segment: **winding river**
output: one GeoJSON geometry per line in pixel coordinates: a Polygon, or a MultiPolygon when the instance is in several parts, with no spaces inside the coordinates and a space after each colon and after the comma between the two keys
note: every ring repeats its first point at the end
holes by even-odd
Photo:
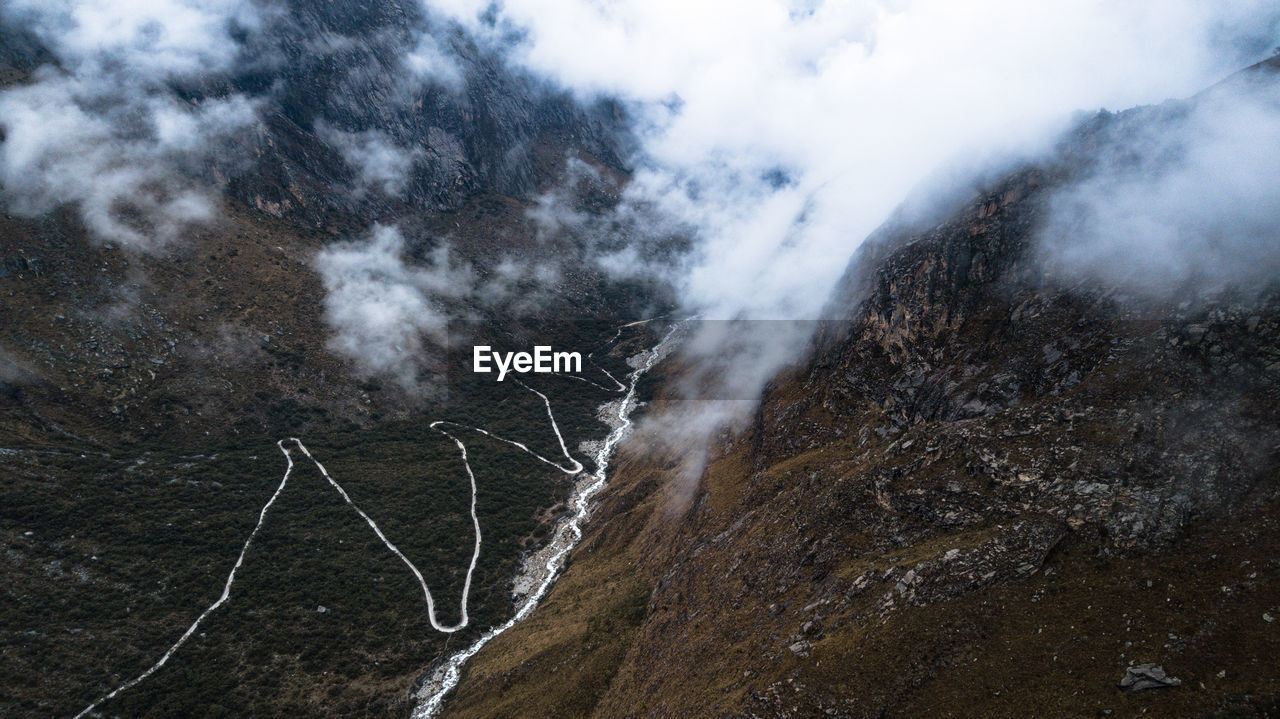
{"type": "Polygon", "coordinates": [[[582,525],[589,516],[592,498],[605,487],[609,461],[618,445],[628,434],[632,426],[631,414],[637,406],[636,392],[639,380],[665,356],[677,327],[673,327],[656,346],[640,355],[627,379],[625,396],[601,407],[601,416],[612,425],[611,431],[597,447],[594,455],[595,471],[576,485],[569,501],[571,513],[559,526],[549,544],[535,555],[536,561],[526,563],[516,583],[530,585],[531,589],[513,616],[503,624],[489,630],[467,647],[449,657],[436,668],[415,694],[418,703],[413,713],[413,719],[427,719],[439,713],[449,692],[457,686],[464,664],[489,642],[525,618],[538,604],[554,583],[569,553],[583,537],[582,525]]]}

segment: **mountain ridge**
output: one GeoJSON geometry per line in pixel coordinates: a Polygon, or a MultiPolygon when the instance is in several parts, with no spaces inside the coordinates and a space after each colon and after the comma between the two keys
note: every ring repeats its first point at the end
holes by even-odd
{"type": "Polygon", "coordinates": [[[1126,147],[1131,131],[1181,109],[1178,103],[1094,117],[1065,139],[1056,158],[1014,171],[939,223],[868,244],[842,284],[849,318],[818,337],[814,356],[767,387],[753,424],[715,446],[692,490],[679,458],[692,446],[632,452],[621,466],[568,571],[537,613],[476,658],[444,717],[509,716],[546,709],[564,716],[1132,716],[1271,716],[1276,710],[1280,679],[1269,665],[1280,640],[1263,615],[1275,616],[1280,397],[1280,310],[1275,289],[1202,292],[1186,301],[1145,298],[1128,288],[1054,279],[1033,253],[1053,192],[1126,147]],[[1129,693],[1118,687],[1129,666],[1160,664],[1181,687],[1129,693]]]}

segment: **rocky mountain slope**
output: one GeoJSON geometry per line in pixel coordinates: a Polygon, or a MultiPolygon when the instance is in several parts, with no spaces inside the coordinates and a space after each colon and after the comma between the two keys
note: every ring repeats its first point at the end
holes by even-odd
{"type": "MultiPolygon", "coordinates": [[[[589,317],[605,323],[637,299],[588,265],[547,282],[502,278],[500,268],[538,248],[573,264],[583,250],[575,241],[549,236],[530,215],[539,193],[569,185],[571,205],[616,203],[612,180],[622,168],[626,139],[615,107],[586,107],[541,81],[517,72],[457,28],[433,24],[418,10],[392,1],[359,5],[304,1],[244,32],[232,67],[164,88],[193,105],[234,94],[254,98],[260,121],[243,143],[189,170],[183,181],[208,182],[222,190],[223,207],[214,220],[186,231],[180,240],[139,251],[96,237],[69,205],[36,218],[8,209],[0,221],[0,267],[4,397],[23,400],[7,409],[13,431],[39,434],[57,427],[95,442],[235,435],[242,431],[341,423],[370,424],[371,415],[405,417],[406,399],[359,374],[327,346],[331,331],[324,324],[326,290],[315,264],[317,253],[337,241],[360,240],[378,222],[395,223],[405,237],[405,261],[424,266],[446,245],[454,263],[474,269],[476,287],[506,283],[514,299],[481,305],[474,292],[458,300],[457,314],[482,320],[519,314],[518,295],[537,292],[541,316],[589,317]],[[405,157],[403,186],[362,180],[360,167],[340,150],[363,137],[405,157]],[[414,83],[403,63],[411,47],[425,42],[449,44],[440,54],[452,75],[430,74],[414,83]],[[568,174],[570,159],[588,175],[577,181],[568,174]]],[[[17,22],[0,18],[0,89],[22,87],[41,66],[46,70],[65,64],[42,38],[17,22]]]]}
{"type": "MultiPolygon", "coordinates": [[[[1061,277],[1037,255],[1036,235],[1056,191],[1117,157],[1142,159],[1142,128],[1187,114],[1194,101],[1099,116],[1081,125],[1051,156],[1015,170],[934,221],[895,221],[864,246],[806,363],[771,383],[752,425],[722,438],[694,485],[685,474],[694,441],[618,458],[612,486],[567,572],[538,612],[476,656],[447,712],[467,716],[776,716],[1275,715],[1279,692],[1276,491],[1280,315],[1276,290],[1185,293],[1173,302],[1061,277]]],[[[218,593],[285,469],[277,439],[297,434],[422,571],[438,597],[459,597],[472,547],[467,471],[453,442],[430,427],[437,418],[478,426],[548,456],[560,456],[540,398],[505,385],[447,399],[428,383],[367,370],[336,348],[325,308],[333,293],[317,259],[340,243],[360,248],[380,224],[397,226],[403,253],[370,271],[375,286],[456,262],[469,286],[437,299],[474,334],[510,341],[515,320],[538,324],[552,343],[599,348],[621,320],[661,313],[672,305],[664,286],[612,279],[585,259],[599,217],[618,203],[631,149],[622,105],[581,100],[509,66],[500,49],[397,0],[245,3],[255,22],[232,20],[216,68],[131,67],[133,47],[115,47],[92,63],[60,46],[58,23],[23,25],[39,12],[0,10],[0,93],[51,83],[50,95],[94,133],[57,136],[44,160],[74,192],[54,205],[20,201],[21,172],[0,193],[0,578],[0,715],[68,717],[151,666],[218,593]],[[190,187],[208,190],[219,210],[209,221],[159,233],[147,210],[167,209],[190,187]],[[145,179],[97,207],[126,238],[105,236],[85,209],[87,177],[120,180],[122,167],[145,179]],[[200,134],[205,109],[241,112],[231,131],[200,134]],[[176,118],[201,141],[189,147],[156,117],[176,118]]],[[[470,455],[485,540],[471,596],[472,625],[454,637],[431,630],[418,583],[313,467],[301,465],[245,557],[233,593],[162,670],[99,708],[107,716],[404,716],[427,669],[512,613],[511,576],[563,514],[568,479],[508,446],[481,437],[470,455]]],[[[548,377],[544,389],[570,450],[603,433],[595,409],[613,396],[607,388],[548,377]]],[[[597,355],[619,377],[642,338],[629,350],[597,355]]],[[[1272,63],[1236,80],[1273,88],[1272,63]]],[[[0,144],[31,126],[0,116],[0,144]]],[[[143,46],[164,33],[153,26],[138,34],[143,46]]],[[[649,411],[688,406],[659,398],[649,411]]]]}
{"type": "MultiPolygon", "coordinates": [[[[1280,474],[1280,298],[1275,289],[1186,293],[1173,300],[1145,298],[1125,287],[1061,279],[1038,255],[1037,235],[1056,191],[1117,156],[1142,156],[1141,131],[1204,100],[1096,116],[1075,129],[1049,157],[1012,171],[936,223],[890,223],[860,252],[809,361],[768,386],[754,423],[720,442],[691,491],[678,447],[631,455],[623,462],[566,574],[534,616],[475,656],[445,716],[746,717],[1276,716],[1280,709],[1280,474]]],[[[1275,87],[1273,60],[1232,81],[1275,87]]]]}
{"type": "MultiPolygon", "coordinates": [[[[589,107],[516,71],[455,28],[434,27],[403,3],[300,3],[237,36],[237,60],[226,68],[145,88],[162,105],[177,96],[185,108],[236,95],[252,97],[259,121],[238,145],[182,165],[171,182],[211,187],[219,202],[215,218],[142,248],[99,236],[73,201],[41,214],[19,210],[14,186],[0,189],[0,362],[0,578],[0,715],[68,717],[153,664],[218,595],[238,552],[285,469],[276,439],[297,435],[418,565],[441,600],[441,620],[452,624],[473,544],[467,476],[453,442],[429,427],[436,418],[477,425],[555,458],[560,452],[541,399],[508,383],[463,399],[445,397],[437,375],[411,386],[365,370],[334,348],[326,310],[329,291],[316,258],[337,242],[363,243],[374,223],[396,223],[404,237],[403,272],[419,271],[446,249],[475,286],[450,299],[468,334],[503,337],[523,321],[544,328],[555,345],[595,347],[615,331],[609,320],[650,304],[652,294],[576,264],[583,249],[576,239],[549,235],[533,216],[539,193],[558,187],[570,209],[617,202],[612,183],[626,146],[613,107],[589,107]],[[426,36],[445,44],[457,77],[416,80],[398,63],[426,36]],[[342,154],[346,142],[370,156],[370,141],[405,157],[402,186],[342,154]],[[547,277],[505,277],[503,267],[545,251],[567,263],[547,277]],[[591,322],[545,325],[543,319],[585,316],[591,322]],[[503,289],[496,300],[475,288],[503,289]],[[575,184],[568,168],[586,168],[575,184]]],[[[472,450],[486,541],[471,594],[472,627],[452,637],[431,630],[418,583],[313,468],[300,465],[240,569],[232,596],[161,672],[100,709],[108,716],[403,716],[417,675],[453,646],[511,614],[510,582],[524,550],[545,540],[569,490],[564,475],[494,441],[472,450]]],[[[20,90],[77,71],[50,40],[12,18],[0,12],[0,91],[20,90]]],[[[608,432],[594,411],[610,394],[581,382],[543,385],[569,447],[608,432]]],[[[86,113],[136,100],[127,93],[86,107],[86,113]]],[[[0,116],[0,143],[26,129],[0,116]]],[[[145,229],[124,198],[112,212],[145,229]]],[[[602,353],[596,359],[620,375],[627,365],[602,353]]],[[[93,85],[109,93],[118,77],[93,85]]]]}
{"type": "Polygon", "coordinates": [[[227,170],[230,194],[268,214],[290,218],[304,226],[319,227],[354,216],[363,221],[428,217],[442,210],[453,211],[481,191],[524,200],[547,188],[562,170],[565,153],[578,153],[614,170],[623,170],[627,146],[620,107],[606,101],[586,108],[563,91],[510,67],[494,47],[483,47],[457,27],[427,16],[421,6],[390,1],[358,5],[314,1],[295,3],[246,39],[242,61],[226,78],[205,80],[210,92],[265,93],[271,108],[251,150],[253,161],[227,170]],[[371,186],[357,161],[380,150],[358,144],[372,138],[409,161],[403,186],[389,190],[375,173],[371,186]],[[404,59],[424,52],[414,45],[431,48],[423,78],[416,78],[404,59]],[[343,153],[347,143],[355,143],[361,153],[343,153]]]}

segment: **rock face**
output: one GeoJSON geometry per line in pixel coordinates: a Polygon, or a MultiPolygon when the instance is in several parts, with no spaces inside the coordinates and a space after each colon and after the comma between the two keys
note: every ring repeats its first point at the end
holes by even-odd
{"type": "MultiPolygon", "coordinates": [[[[419,223],[442,211],[456,211],[474,196],[489,195],[525,200],[559,180],[568,156],[579,156],[608,171],[623,171],[631,146],[620,104],[605,100],[585,105],[551,84],[512,67],[497,39],[478,41],[456,23],[430,14],[423,4],[385,0],[357,3],[304,0],[262,5],[254,22],[228,21],[234,58],[224,67],[164,80],[155,91],[176,103],[196,107],[209,100],[242,99],[255,108],[257,124],[207,158],[183,164],[184,179],[216,185],[258,212],[305,228],[334,232],[366,229],[370,221],[419,223]]],[[[0,88],[25,82],[40,65],[58,66],[59,53],[24,25],[22,13],[0,16],[0,88]]]]}
{"type": "Polygon", "coordinates": [[[1154,664],[1146,663],[1126,668],[1125,677],[1119,682],[1119,688],[1132,692],[1148,689],[1175,687],[1182,685],[1181,679],[1167,675],[1163,668],[1154,664]]]}
{"type": "MultiPolygon", "coordinates": [[[[430,264],[433,251],[448,245],[451,261],[475,267],[477,286],[493,279],[494,295],[503,295],[506,279],[494,275],[504,262],[517,262],[536,242],[540,251],[568,258],[581,249],[548,244],[527,212],[534,195],[562,181],[569,157],[601,176],[590,182],[597,203],[615,202],[613,180],[628,153],[620,110],[607,102],[587,107],[543,82],[507,67],[498,48],[477,44],[461,28],[425,15],[420,4],[383,0],[361,3],[302,0],[262,14],[262,23],[236,33],[236,59],[215,73],[166,79],[161,90],[186,104],[241,95],[254,105],[258,125],[213,158],[181,163],[182,182],[203,180],[226,191],[217,219],[152,252],[134,253],[97,241],[69,207],[33,219],[6,211],[0,219],[0,279],[10,301],[0,304],[0,349],[4,372],[21,364],[23,381],[0,375],[0,412],[20,411],[23,423],[61,427],[77,437],[109,442],[108,426],[126,441],[180,431],[185,439],[321,425],[335,418],[366,426],[382,417],[405,418],[419,399],[376,388],[326,345],[331,333],[323,320],[327,293],[313,263],[317,252],[332,241],[366,238],[373,223],[396,224],[404,233],[407,265],[430,264]],[[426,69],[412,67],[415,53],[431,55],[426,69]]],[[[593,313],[611,317],[618,288],[590,267],[537,286],[521,285],[550,316],[593,313]]],[[[29,82],[36,70],[60,59],[12,15],[0,12],[0,89],[29,82]]],[[[501,315],[519,293],[485,307],[501,315]]]]}
{"type": "Polygon", "coordinates": [[[250,152],[253,160],[225,168],[231,194],[266,213],[316,228],[352,216],[364,222],[458,209],[469,197],[484,192],[525,199],[557,176],[567,152],[576,152],[619,170],[626,152],[619,107],[605,101],[586,109],[564,93],[509,68],[495,49],[482,49],[466,33],[444,21],[424,17],[419,6],[382,0],[360,5],[319,1],[297,3],[245,40],[244,59],[235,72],[220,81],[210,81],[204,92],[234,91],[265,98],[264,126],[250,152]],[[383,152],[402,163],[395,178],[385,176],[386,167],[363,168],[360,161],[383,152]],[[425,69],[406,64],[423,45],[432,49],[425,69]]]}
{"type": "Polygon", "coordinates": [[[1279,562],[1280,295],[1200,294],[1165,303],[1125,297],[1118,288],[1060,281],[1037,260],[1035,238],[1053,191],[1128,145],[1133,131],[1177,106],[1100,116],[1083,124],[1049,160],[1013,171],[940,221],[890,224],[872,240],[850,271],[831,314],[843,318],[820,335],[811,362],[768,388],[753,426],[719,445],[692,490],[675,453],[620,461],[613,486],[564,578],[532,618],[478,654],[447,715],[476,717],[537,710],[564,716],[841,716],[845,717],[1203,715],[1222,710],[1267,717],[1280,697],[1280,635],[1256,618],[1275,604],[1279,562]],[[1122,693],[1115,677],[1127,671],[1128,689],[1176,683],[1161,666],[1187,681],[1182,691],[1122,693]],[[1247,679],[1217,672],[1237,663],[1266,669],[1247,679]]]}
{"type": "Polygon", "coordinates": [[[384,0],[358,5],[317,0],[290,4],[289,11],[246,40],[246,61],[226,82],[233,90],[266,96],[265,126],[252,150],[253,162],[229,170],[231,194],[264,212],[315,227],[353,214],[363,222],[457,209],[471,196],[484,192],[525,199],[557,177],[567,152],[577,152],[615,169],[622,169],[626,150],[619,107],[606,101],[585,109],[565,93],[510,68],[494,49],[483,49],[456,26],[423,16],[420,7],[384,0]],[[406,162],[404,177],[388,183],[366,182],[358,161],[341,150],[352,145],[357,157],[370,155],[370,138],[406,162]],[[423,43],[432,48],[432,63],[419,73],[404,62],[423,43]]]}

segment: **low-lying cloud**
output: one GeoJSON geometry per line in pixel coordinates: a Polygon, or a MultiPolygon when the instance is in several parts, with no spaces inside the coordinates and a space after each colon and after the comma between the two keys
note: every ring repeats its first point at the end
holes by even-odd
{"type": "Polygon", "coordinates": [[[333,334],[328,344],[331,350],[350,360],[361,374],[392,379],[408,391],[419,387],[419,373],[431,369],[432,360],[439,359],[430,349],[446,344],[451,313],[449,303],[470,294],[476,281],[471,267],[452,262],[447,245],[436,246],[422,266],[406,263],[404,238],[396,227],[377,226],[366,240],[335,244],[321,251],[314,262],[326,288],[325,317],[333,334]]]}
{"type": "Polygon", "coordinates": [[[6,385],[17,386],[31,383],[37,375],[30,368],[27,364],[2,347],[0,347],[0,391],[6,385]]]}
{"type": "Polygon", "coordinates": [[[1084,277],[1160,299],[1172,299],[1193,292],[1211,292],[1228,288],[1251,293],[1280,277],[1280,90],[1272,83],[1257,85],[1243,81],[1224,84],[1185,106],[1182,102],[1140,112],[1135,123],[1115,122],[1123,152],[1109,153],[1088,177],[1059,192],[1052,200],[1050,215],[1041,234],[1041,255],[1056,277],[1070,280],[1084,277]]]}
{"type": "Polygon", "coordinates": [[[13,0],[0,5],[0,22],[31,37],[46,51],[49,62],[0,94],[0,201],[13,213],[36,217],[64,204],[76,208],[93,238],[144,251],[161,246],[216,215],[226,180],[242,175],[263,153],[277,152],[263,118],[287,116],[293,127],[314,128],[317,139],[333,148],[354,171],[357,199],[370,192],[402,197],[411,181],[415,163],[459,156],[459,148],[440,138],[429,138],[433,156],[411,145],[414,108],[427,87],[459,92],[463,83],[462,63],[444,39],[447,26],[431,24],[427,13],[384,16],[366,26],[365,8],[288,6],[275,0],[157,0],[145,3],[98,0],[13,0]]]}
{"type": "MultiPolygon", "coordinates": [[[[1192,93],[1240,65],[1274,38],[1280,11],[1266,2],[1212,3],[1184,0],[1161,4],[1065,0],[1032,4],[1007,0],[982,0],[962,4],[941,0],[834,2],[734,1],[693,3],[637,0],[603,4],[578,0],[507,0],[494,33],[506,38],[513,27],[524,31],[511,56],[583,95],[614,94],[632,102],[644,145],[628,200],[654,203],[695,230],[696,250],[674,277],[688,306],[710,317],[815,319],[859,242],[883,221],[914,185],[959,154],[993,146],[1035,151],[1081,108],[1124,107],[1192,93]]],[[[449,2],[455,16],[482,32],[492,12],[488,3],[449,2]]]]}
{"type": "MultiPolygon", "coordinates": [[[[770,325],[751,320],[817,320],[858,247],[921,182],[953,167],[973,167],[969,192],[991,171],[990,158],[1033,157],[1045,152],[1081,110],[1120,109],[1189,95],[1269,53],[1280,33],[1280,8],[1262,0],[1174,0],[1156,5],[1135,0],[977,0],[958,4],[949,0],[727,0],[690,3],[677,0],[507,0],[497,7],[483,0],[449,0],[451,16],[496,43],[512,43],[508,56],[587,98],[605,94],[623,99],[641,141],[633,176],[613,217],[634,236],[598,255],[601,266],[621,276],[650,274],[667,280],[678,292],[685,313],[706,319],[744,320],[717,346],[711,336],[691,344],[694,381],[712,397],[752,397],[782,368],[804,357],[808,338],[757,330],[770,325]],[[686,239],[686,251],[667,253],[673,236],[686,239]]],[[[709,438],[730,419],[744,420],[750,402],[714,402],[679,419],[685,430],[709,438]]],[[[1263,160],[1212,183],[1217,193],[1240,192],[1217,204],[1225,217],[1256,194],[1250,183],[1270,167],[1263,160]]],[[[1183,177],[1156,187],[1129,186],[1132,205],[1147,191],[1164,192],[1173,207],[1176,184],[1207,168],[1190,156],[1183,177]]],[[[1101,223],[1132,208],[1096,206],[1101,223]]]]}
{"type": "Polygon", "coordinates": [[[0,178],[10,210],[24,216],[39,216],[67,203],[77,206],[84,224],[97,239],[146,250],[171,241],[191,225],[212,219],[218,201],[210,182],[201,182],[201,164],[214,156],[220,146],[256,124],[254,104],[243,97],[206,101],[192,107],[161,93],[127,100],[102,96],[95,81],[69,77],[47,77],[36,83],[0,94],[0,122],[6,134],[0,149],[0,178]]]}
{"type": "Polygon", "coordinates": [[[388,196],[402,195],[415,162],[423,156],[423,152],[416,148],[408,148],[397,145],[387,133],[377,130],[367,130],[359,132],[345,132],[321,121],[316,128],[317,136],[327,144],[337,150],[347,164],[357,170],[358,190],[363,191],[375,187],[388,196]]]}
{"type": "Polygon", "coordinates": [[[15,0],[0,10],[0,21],[26,26],[49,50],[57,62],[37,69],[29,83],[0,92],[0,126],[5,134],[0,149],[0,179],[7,207],[15,213],[35,217],[67,203],[75,206],[94,238],[146,250],[176,238],[189,225],[210,220],[218,203],[209,163],[257,123],[255,101],[239,95],[179,98],[171,85],[224,70],[234,62],[239,46],[232,36],[259,21],[253,4],[229,0],[163,0],[142,4],[79,0],[45,3],[15,0]]]}
{"type": "MultiPolygon", "coordinates": [[[[30,216],[72,203],[96,238],[140,249],[168,241],[217,213],[218,162],[245,150],[269,102],[314,108],[314,116],[289,119],[310,128],[356,172],[357,192],[408,195],[417,169],[464,164],[468,151],[450,131],[416,126],[427,85],[437,101],[465,99],[465,78],[480,67],[454,53],[470,40],[456,34],[453,21],[512,62],[589,100],[605,95],[621,99],[638,139],[632,178],[607,217],[551,200],[533,218],[556,231],[591,238],[585,249],[614,275],[659,277],[676,289],[686,313],[710,319],[817,319],[856,248],[922,180],[962,156],[1040,152],[1079,109],[1122,108],[1190,94],[1271,50],[1280,31],[1280,8],[1264,0],[1170,0],[1157,6],[1137,0],[977,0],[960,4],[946,0],[614,0],[444,0],[426,3],[404,23],[345,9],[285,10],[265,0],[158,0],[145,4],[87,0],[12,0],[0,8],[0,20],[24,27],[46,45],[56,62],[0,94],[0,181],[8,208],[30,216]],[[291,70],[339,63],[323,93],[287,86],[291,70]],[[230,91],[238,72],[261,77],[252,93],[230,91]]],[[[1200,274],[1225,278],[1269,267],[1267,176],[1275,177],[1273,161],[1247,133],[1275,140],[1263,108],[1232,107],[1233,127],[1208,116],[1188,118],[1169,142],[1196,145],[1152,173],[1107,172],[1061,196],[1049,233],[1077,239],[1056,249],[1059,266],[1106,274],[1122,259],[1166,284],[1200,274]],[[1176,201],[1183,192],[1207,198],[1195,208],[1176,201]],[[1232,152],[1248,155],[1230,167],[1232,152]]],[[[444,319],[443,297],[499,304],[529,282],[555,282],[562,269],[553,261],[496,265],[484,287],[443,256],[414,266],[394,230],[379,227],[366,242],[336,246],[316,260],[332,293],[328,306],[337,348],[369,371],[409,378],[422,368],[412,360],[444,319]]],[[[806,346],[798,340],[781,352],[761,336],[750,370],[724,379],[743,397],[806,346]]]]}
{"type": "Polygon", "coordinates": [[[463,91],[465,84],[464,72],[458,60],[444,42],[428,31],[418,33],[413,46],[404,59],[404,66],[418,82],[437,83],[455,92],[463,91]]]}

